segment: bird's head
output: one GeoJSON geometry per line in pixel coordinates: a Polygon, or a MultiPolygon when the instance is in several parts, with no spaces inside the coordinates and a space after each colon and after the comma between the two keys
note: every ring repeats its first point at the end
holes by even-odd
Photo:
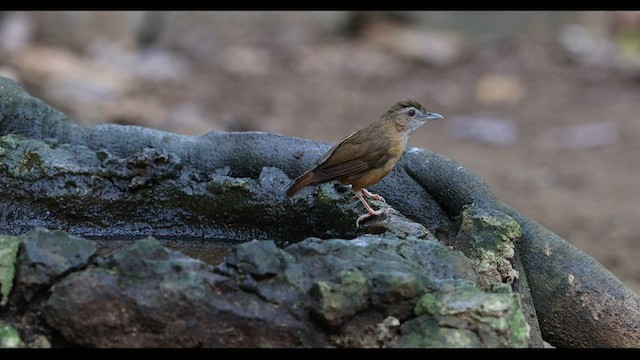
{"type": "Polygon", "coordinates": [[[406,99],[408,100],[400,100],[387,111],[382,117],[384,119],[393,121],[393,123],[399,131],[407,136],[429,120],[443,119],[443,116],[437,113],[431,112],[427,112],[425,108],[418,102],[414,100],[406,99]]]}

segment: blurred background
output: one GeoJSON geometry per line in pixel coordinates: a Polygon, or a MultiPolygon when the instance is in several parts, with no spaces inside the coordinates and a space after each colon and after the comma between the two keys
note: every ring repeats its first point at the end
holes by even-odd
{"type": "Polygon", "coordinates": [[[372,122],[399,98],[416,98],[432,111],[443,114],[447,120],[430,123],[413,134],[409,146],[424,147],[455,159],[479,174],[506,203],[539,222],[600,261],[635,291],[640,292],[640,100],[640,12],[255,12],[4,12],[0,12],[0,75],[22,82],[30,92],[84,124],[113,123],[141,125],[185,134],[201,134],[211,131],[264,131],[333,142],[372,122]]]}

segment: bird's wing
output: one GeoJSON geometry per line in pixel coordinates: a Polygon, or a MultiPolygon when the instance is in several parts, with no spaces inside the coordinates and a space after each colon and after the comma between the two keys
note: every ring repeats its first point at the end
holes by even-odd
{"type": "Polygon", "coordinates": [[[353,179],[358,177],[370,169],[376,168],[387,162],[391,156],[388,150],[391,146],[389,138],[385,136],[377,138],[371,138],[365,131],[361,130],[348,136],[335,145],[324,155],[319,159],[318,164],[314,170],[314,175],[317,183],[338,179],[342,179],[346,178],[353,179]]]}
{"type": "Polygon", "coordinates": [[[331,148],[316,161],[316,165],[320,165],[326,161],[333,153],[337,147],[341,145],[344,142],[354,136],[357,132],[358,131],[356,131],[342,139],[331,147],[331,148]]]}

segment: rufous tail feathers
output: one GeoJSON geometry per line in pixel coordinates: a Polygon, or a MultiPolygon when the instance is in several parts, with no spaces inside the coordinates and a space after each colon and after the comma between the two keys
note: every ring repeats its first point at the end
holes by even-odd
{"type": "Polygon", "coordinates": [[[313,172],[309,171],[301,175],[292,182],[287,189],[286,194],[288,197],[292,197],[294,195],[303,188],[313,183],[315,179],[313,172]]]}

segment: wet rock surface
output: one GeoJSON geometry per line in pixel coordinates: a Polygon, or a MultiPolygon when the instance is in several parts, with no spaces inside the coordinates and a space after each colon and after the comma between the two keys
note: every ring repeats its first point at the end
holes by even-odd
{"type": "Polygon", "coordinates": [[[196,138],[137,127],[110,125],[88,127],[77,125],[9,80],[0,77],[0,232],[7,247],[0,255],[0,287],[4,303],[0,318],[15,326],[28,346],[219,346],[319,346],[402,347],[423,346],[541,346],[540,332],[556,346],[627,346],[637,340],[640,317],[638,297],[590,257],[566,245],[562,239],[497,201],[490,188],[468,169],[443,156],[419,149],[409,149],[397,167],[371,190],[384,196],[389,204],[373,202],[374,207],[393,207],[391,213],[354,226],[361,207],[347,188],[330,184],[306,188],[291,200],[283,194],[289,180],[312,164],[331,145],[265,133],[210,133],[196,138]],[[153,236],[178,243],[192,240],[238,242],[220,264],[208,264],[164,247],[150,238],[96,256],[95,243],[76,236],[136,239],[153,236]],[[68,232],[34,231],[37,226],[68,232]],[[562,279],[570,279],[568,289],[562,279]]]}

